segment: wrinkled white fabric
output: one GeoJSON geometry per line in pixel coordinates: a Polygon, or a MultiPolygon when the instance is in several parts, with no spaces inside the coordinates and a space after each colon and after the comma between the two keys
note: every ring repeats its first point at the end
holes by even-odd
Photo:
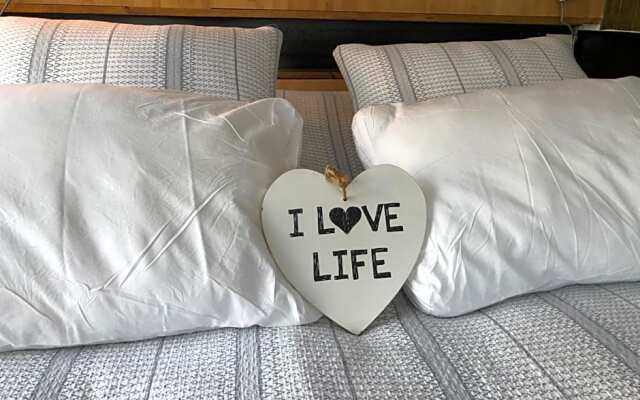
{"type": "Polygon", "coordinates": [[[398,104],[378,106],[362,110],[354,118],[354,133],[359,153],[366,167],[388,163],[403,168],[413,175],[425,193],[429,211],[428,234],[422,256],[405,287],[405,292],[424,311],[439,316],[453,316],[472,311],[516,295],[559,287],[567,284],[640,280],[640,78],[626,78],[618,80],[575,80],[534,87],[484,91],[411,105],[398,104]]]}
{"type": "Polygon", "coordinates": [[[301,143],[302,120],[290,104],[283,99],[266,99],[249,104],[178,93],[92,85],[0,86],[0,350],[71,345],[139,339],[217,327],[273,326],[307,323],[318,319],[320,314],[303,300],[279,273],[263,238],[260,222],[261,199],[269,186],[283,171],[296,167],[301,143]]]}

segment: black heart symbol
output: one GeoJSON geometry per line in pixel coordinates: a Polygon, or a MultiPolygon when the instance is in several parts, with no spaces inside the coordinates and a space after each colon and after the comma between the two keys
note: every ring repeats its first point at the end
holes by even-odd
{"type": "Polygon", "coordinates": [[[342,208],[337,207],[331,210],[329,216],[332,222],[338,227],[347,235],[353,227],[358,223],[361,218],[362,213],[359,207],[348,207],[346,211],[342,208]]]}

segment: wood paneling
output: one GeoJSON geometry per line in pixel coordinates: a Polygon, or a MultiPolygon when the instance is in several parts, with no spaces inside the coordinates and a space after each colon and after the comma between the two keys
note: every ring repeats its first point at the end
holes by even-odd
{"type": "Polygon", "coordinates": [[[340,73],[335,70],[315,70],[311,69],[303,70],[296,70],[280,69],[278,75],[277,88],[284,90],[317,91],[347,91],[347,86],[340,73]]]}
{"type": "Polygon", "coordinates": [[[344,80],[338,79],[279,79],[277,83],[277,88],[284,90],[311,91],[347,91],[347,86],[344,80]]]}
{"type": "Polygon", "coordinates": [[[631,30],[640,31],[640,0],[607,0],[602,27],[605,29],[631,30]]]}
{"type": "MultiPolygon", "coordinates": [[[[16,12],[40,12],[150,15],[173,16],[221,16],[277,18],[338,19],[369,20],[389,20],[461,22],[558,23],[560,9],[558,0],[343,0],[83,0],[15,0],[10,10],[16,12]]],[[[602,19],[604,0],[567,0],[567,21],[571,23],[599,23],[602,19]]]]}

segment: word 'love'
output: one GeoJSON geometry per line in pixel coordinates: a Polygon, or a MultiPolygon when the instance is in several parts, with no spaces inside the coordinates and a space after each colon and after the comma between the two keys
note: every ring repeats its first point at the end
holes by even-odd
{"type": "MultiPolygon", "coordinates": [[[[403,231],[403,226],[393,226],[391,222],[399,217],[391,209],[400,207],[400,203],[384,203],[377,205],[375,215],[373,216],[366,205],[359,207],[348,207],[346,210],[339,207],[332,208],[329,213],[329,217],[335,226],[339,228],[347,235],[352,229],[361,219],[363,213],[372,231],[376,233],[379,229],[382,215],[384,212],[386,232],[399,232],[403,231]]],[[[287,211],[292,216],[293,228],[290,237],[300,237],[304,236],[300,222],[300,215],[304,213],[304,209],[300,208],[290,209],[287,211]]],[[[323,206],[316,207],[317,219],[317,231],[319,235],[334,234],[336,229],[330,227],[326,228],[323,206]]]]}

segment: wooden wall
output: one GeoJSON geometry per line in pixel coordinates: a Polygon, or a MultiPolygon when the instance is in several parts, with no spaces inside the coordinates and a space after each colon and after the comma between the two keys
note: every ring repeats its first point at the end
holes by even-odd
{"type": "MultiPolygon", "coordinates": [[[[10,10],[16,12],[52,12],[181,16],[224,16],[247,17],[382,20],[470,22],[557,23],[560,9],[558,0],[15,0],[10,10]]],[[[605,0],[567,0],[567,20],[571,23],[599,23],[602,17],[605,0]]]]}
{"type": "Polygon", "coordinates": [[[640,31],[640,0],[607,0],[602,27],[604,29],[610,29],[631,30],[640,31]]]}

